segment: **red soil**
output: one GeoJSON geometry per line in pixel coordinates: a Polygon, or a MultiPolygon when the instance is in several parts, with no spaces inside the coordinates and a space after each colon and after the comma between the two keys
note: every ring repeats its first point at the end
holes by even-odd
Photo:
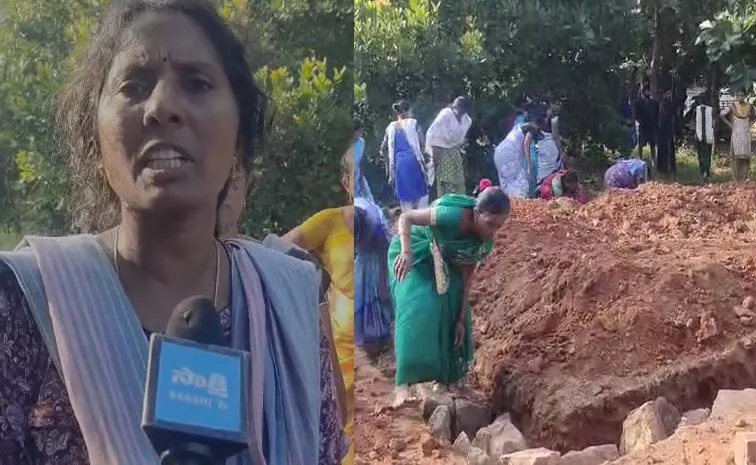
{"type": "Polygon", "coordinates": [[[652,183],[629,192],[607,192],[583,207],[553,202],[525,201],[515,203],[512,218],[497,238],[495,250],[479,271],[472,296],[477,341],[475,379],[500,410],[512,411],[530,441],[563,450],[599,443],[616,442],[623,415],[654,393],[665,393],[682,408],[710,403],[718,388],[739,383],[726,373],[711,374],[707,385],[684,377],[706,357],[721,353],[750,331],[733,310],[756,290],[756,188],[726,185],[693,188],[652,183]],[[671,394],[669,389],[688,390],[671,394]]]}
{"type": "MultiPolygon", "coordinates": [[[[543,446],[562,451],[618,441],[622,422],[631,409],[662,394],[681,410],[710,405],[719,388],[742,388],[756,384],[755,348],[745,349],[737,341],[754,330],[733,311],[756,293],[756,185],[696,187],[651,183],[631,192],[606,192],[585,206],[529,201],[515,202],[512,217],[498,237],[494,252],[479,270],[471,297],[476,341],[475,364],[470,381],[487,394],[498,411],[509,411],[532,447],[543,446]]],[[[416,405],[376,414],[376,409],[391,403],[393,387],[390,356],[372,364],[357,350],[356,371],[356,438],[357,464],[443,464],[465,463],[443,450],[424,456],[420,437],[427,431],[416,405]]]]}

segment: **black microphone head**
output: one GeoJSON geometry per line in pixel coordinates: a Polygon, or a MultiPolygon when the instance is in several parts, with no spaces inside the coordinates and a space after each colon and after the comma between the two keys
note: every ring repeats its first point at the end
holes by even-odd
{"type": "Polygon", "coordinates": [[[167,336],[188,340],[203,344],[221,346],[226,346],[220,317],[212,301],[204,296],[194,296],[181,301],[176,307],[167,325],[166,332],[167,336]]]}

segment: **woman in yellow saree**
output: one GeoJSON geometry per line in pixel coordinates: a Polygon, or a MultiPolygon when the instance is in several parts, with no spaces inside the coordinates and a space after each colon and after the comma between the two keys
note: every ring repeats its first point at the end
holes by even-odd
{"type": "Polygon", "coordinates": [[[301,247],[318,256],[323,263],[331,280],[328,299],[335,346],[345,387],[346,407],[345,431],[350,441],[349,454],[342,460],[342,465],[352,465],[354,461],[354,442],[353,438],[354,416],[354,216],[353,197],[354,155],[352,145],[342,159],[343,174],[342,184],[349,196],[349,205],[341,207],[322,210],[285,235],[283,239],[301,247]]]}

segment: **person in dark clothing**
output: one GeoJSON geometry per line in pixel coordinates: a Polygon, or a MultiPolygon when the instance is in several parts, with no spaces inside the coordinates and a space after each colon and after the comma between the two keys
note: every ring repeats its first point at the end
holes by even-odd
{"type": "Polygon", "coordinates": [[[639,122],[638,147],[639,158],[643,158],[643,149],[646,145],[650,146],[652,164],[656,158],[657,132],[659,121],[659,101],[651,97],[650,88],[646,87],[642,90],[642,98],[636,103],[635,119],[639,122]]]}
{"type": "Polygon", "coordinates": [[[693,111],[695,123],[696,146],[701,177],[704,181],[708,181],[711,176],[711,161],[713,145],[715,140],[714,135],[715,116],[714,109],[708,104],[711,100],[708,94],[699,95],[695,100],[695,106],[693,111]]]}
{"type": "Polygon", "coordinates": [[[676,172],[675,134],[677,118],[677,109],[673,98],[673,94],[671,90],[667,90],[660,105],[659,122],[657,136],[658,149],[657,154],[657,168],[660,173],[674,177],[676,172]]]}

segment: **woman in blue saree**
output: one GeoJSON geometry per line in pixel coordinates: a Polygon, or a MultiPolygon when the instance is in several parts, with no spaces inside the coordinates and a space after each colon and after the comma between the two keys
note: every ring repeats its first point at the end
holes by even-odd
{"type": "Polygon", "coordinates": [[[390,340],[393,312],[388,285],[387,253],[391,235],[390,226],[380,207],[369,199],[357,196],[354,200],[355,212],[355,243],[354,248],[355,298],[354,308],[355,320],[355,344],[370,353],[382,348],[390,340]]]}
{"type": "Polygon", "coordinates": [[[77,200],[77,228],[87,233],[59,238],[27,237],[20,250],[0,254],[0,399],[0,463],[46,465],[157,465],[161,459],[140,427],[149,333],[163,332],[177,302],[200,294],[212,300],[219,314],[227,345],[250,352],[249,431],[248,450],[229,460],[228,464],[337,465],[346,452],[327,336],[319,320],[317,273],[312,265],[240,238],[222,240],[216,230],[217,217],[237,166],[248,172],[264,126],[266,100],[255,84],[242,45],[208,0],[129,0],[112,3],[85,55],[80,59],[62,96],[59,122],[70,152],[72,177],[82,191],[77,200]]]}

